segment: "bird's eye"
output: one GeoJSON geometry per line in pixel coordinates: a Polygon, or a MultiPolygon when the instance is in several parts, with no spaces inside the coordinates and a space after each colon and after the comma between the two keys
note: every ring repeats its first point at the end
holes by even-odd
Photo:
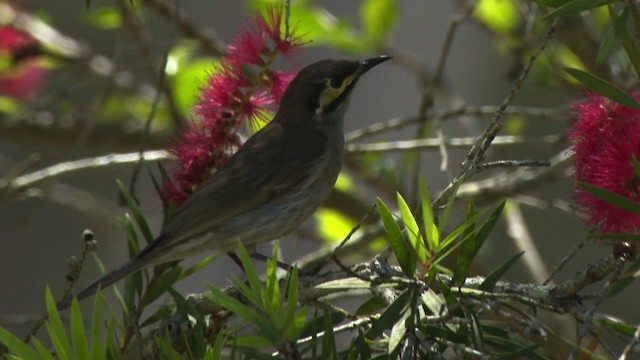
{"type": "Polygon", "coordinates": [[[355,79],[355,75],[350,75],[346,77],[330,78],[328,77],[324,79],[325,88],[320,94],[319,101],[319,105],[317,109],[316,108],[316,113],[320,113],[342,95],[349,86],[355,79]]]}

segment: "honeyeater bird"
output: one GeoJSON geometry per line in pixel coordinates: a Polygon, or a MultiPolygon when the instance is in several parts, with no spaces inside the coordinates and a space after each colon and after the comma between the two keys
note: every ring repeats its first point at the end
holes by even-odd
{"type": "Polygon", "coordinates": [[[150,244],[122,266],[108,273],[77,294],[79,300],[94,294],[98,287],[105,288],[125,277],[147,267],[180,260],[203,252],[218,253],[233,251],[239,240],[246,246],[266,242],[289,235],[323,203],[331,191],[342,167],[345,148],[343,122],[351,94],[360,76],[375,66],[391,58],[387,55],[358,61],[340,60],[325,60],[314,63],[301,70],[285,90],[279,108],[273,120],[247,140],[224,166],[212,175],[180,206],[166,224],[162,233],[150,244]]]}

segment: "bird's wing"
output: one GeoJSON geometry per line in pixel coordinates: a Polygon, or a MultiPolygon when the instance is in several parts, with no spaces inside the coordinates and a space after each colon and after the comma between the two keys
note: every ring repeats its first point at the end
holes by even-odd
{"type": "Polygon", "coordinates": [[[231,218],[254,209],[288,192],[291,188],[304,181],[311,172],[323,161],[322,153],[326,147],[327,137],[318,131],[299,136],[300,134],[289,136],[282,132],[282,126],[277,123],[271,123],[247,141],[237,152],[228,163],[214,174],[179,208],[167,224],[161,237],[149,247],[155,251],[175,244],[185,239],[210,230],[231,218]]]}

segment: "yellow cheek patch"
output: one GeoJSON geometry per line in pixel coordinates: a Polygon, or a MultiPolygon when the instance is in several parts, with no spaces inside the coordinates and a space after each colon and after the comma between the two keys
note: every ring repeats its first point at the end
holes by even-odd
{"type": "Polygon", "coordinates": [[[343,93],[348,86],[352,83],[355,78],[354,74],[345,78],[339,87],[333,87],[329,78],[325,79],[325,88],[320,95],[319,102],[319,106],[318,110],[320,112],[343,93]]]}

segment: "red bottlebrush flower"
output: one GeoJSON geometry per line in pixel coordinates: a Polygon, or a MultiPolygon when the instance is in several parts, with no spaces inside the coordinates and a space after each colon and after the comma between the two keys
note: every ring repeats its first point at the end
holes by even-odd
{"type": "Polygon", "coordinates": [[[287,56],[292,54],[294,49],[302,44],[300,38],[292,35],[290,40],[280,38],[280,23],[282,16],[280,11],[271,9],[268,13],[268,19],[258,15],[255,19],[255,26],[243,29],[241,33],[228,48],[228,55],[222,59],[219,66],[215,69],[206,86],[202,89],[199,101],[194,109],[200,121],[190,126],[182,135],[183,140],[175,143],[171,150],[179,161],[179,166],[173,175],[173,179],[167,179],[164,184],[164,198],[179,206],[204,181],[218,168],[226,162],[233,150],[240,146],[240,139],[237,132],[241,124],[256,121],[266,121],[266,113],[279,102],[286,87],[294,75],[283,72],[275,72],[270,67],[277,55],[287,56]],[[252,65],[258,68],[257,77],[246,77],[241,65],[252,65]],[[274,44],[268,44],[269,38],[274,44]]]}
{"type": "Polygon", "coordinates": [[[274,72],[270,75],[271,85],[271,89],[270,89],[276,103],[279,103],[287,87],[292,80],[295,76],[295,74],[284,72],[274,72]]]}
{"type": "Polygon", "coordinates": [[[300,48],[303,44],[302,36],[297,35],[291,28],[288,40],[281,32],[282,16],[282,9],[269,8],[267,11],[266,17],[261,15],[257,16],[255,21],[258,28],[264,32],[274,43],[277,51],[285,57],[291,56],[296,50],[300,48]]]}
{"type": "MultiPolygon", "coordinates": [[[[637,202],[640,202],[640,179],[634,170],[633,157],[640,159],[640,111],[623,106],[599,95],[592,94],[585,102],[573,106],[578,118],[570,134],[570,138],[573,143],[575,163],[575,180],[603,188],[637,202]]],[[[640,216],[631,213],[609,204],[580,189],[576,192],[576,200],[588,213],[588,224],[605,233],[633,233],[640,230],[640,216]]],[[[640,99],[640,93],[634,96],[640,99]]]]}
{"type": "Polygon", "coordinates": [[[38,64],[36,56],[39,54],[39,44],[32,36],[24,32],[18,30],[10,26],[0,27],[0,57],[4,59],[3,64],[0,68],[0,95],[20,99],[24,99],[35,93],[42,85],[48,72],[38,64]]]}
{"type": "Polygon", "coordinates": [[[236,37],[233,43],[228,48],[228,59],[230,63],[237,66],[244,64],[259,64],[262,60],[260,56],[265,47],[265,36],[257,29],[252,28],[242,29],[240,36],[236,37]]]}

